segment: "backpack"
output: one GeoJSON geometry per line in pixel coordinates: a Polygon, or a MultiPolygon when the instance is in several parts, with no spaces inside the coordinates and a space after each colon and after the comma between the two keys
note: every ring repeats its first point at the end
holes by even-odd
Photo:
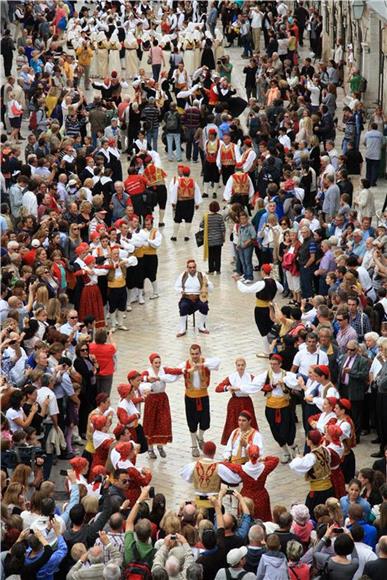
{"type": "Polygon", "coordinates": [[[33,131],[36,130],[37,126],[37,113],[36,111],[32,111],[30,116],[29,123],[29,130],[33,131]]]}
{"type": "MultiPolygon", "coordinates": [[[[236,578],[236,580],[241,580],[248,572],[245,570],[244,570],[240,572],[236,578]]],[[[232,577],[230,572],[228,568],[225,569],[226,580],[232,580],[232,577]]]]}
{"type": "Polygon", "coordinates": [[[177,113],[172,113],[170,111],[167,117],[165,127],[168,133],[169,132],[176,132],[178,129],[178,122],[177,113]]]}
{"type": "Polygon", "coordinates": [[[362,77],[359,84],[359,92],[361,93],[365,93],[367,89],[367,85],[368,83],[366,78],[362,77]]]}
{"type": "MultiPolygon", "coordinates": [[[[135,543],[133,543],[132,552],[133,550],[134,561],[127,564],[124,569],[122,576],[122,580],[152,580],[151,566],[147,562],[145,559],[141,559],[138,549],[135,543]]],[[[151,553],[152,558],[155,552],[154,549],[151,553]]]]}

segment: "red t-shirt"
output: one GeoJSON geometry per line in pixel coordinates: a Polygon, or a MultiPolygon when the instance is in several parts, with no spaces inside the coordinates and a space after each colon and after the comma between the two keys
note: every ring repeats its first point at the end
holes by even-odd
{"type": "Polygon", "coordinates": [[[116,352],[116,348],[112,344],[106,343],[104,344],[90,343],[89,352],[95,356],[99,365],[99,369],[98,374],[104,376],[113,375],[114,371],[114,362],[113,357],[116,352]]]}

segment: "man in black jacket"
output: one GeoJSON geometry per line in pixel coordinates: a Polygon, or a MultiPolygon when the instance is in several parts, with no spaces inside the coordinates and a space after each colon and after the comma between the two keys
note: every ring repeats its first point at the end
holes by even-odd
{"type": "Polygon", "coordinates": [[[248,534],[249,542],[248,547],[247,545],[248,551],[246,557],[245,570],[256,573],[261,558],[263,554],[267,551],[264,542],[265,534],[264,530],[262,526],[258,524],[251,526],[248,534]]]}
{"type": "Polygon", "coordinates": [[[11,34],[9,29],[4,30],[4,35],[1,41],[1,55],[3,56],[4,70],[4,74],[6,78],[11,75],[12,66],[13,60],[13,52],[15,49],[14,41],[11,37],[11,34]]]}

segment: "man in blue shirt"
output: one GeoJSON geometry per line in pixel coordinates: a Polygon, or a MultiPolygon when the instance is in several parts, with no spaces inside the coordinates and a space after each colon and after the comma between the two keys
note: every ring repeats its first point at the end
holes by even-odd
{"type": "Polygon", "coordinates": [[[363,518],[363,507],[357,504],[353,504],[349,506],[348,514],[350,521],[348,527],[349,531],[353,525],[358,525],[362,527],[364,531],[364,538],[363,542],[372,548],[374,551],[376,546],[377,540],[377,529],[372,525],[367,523],[363,518]]]}

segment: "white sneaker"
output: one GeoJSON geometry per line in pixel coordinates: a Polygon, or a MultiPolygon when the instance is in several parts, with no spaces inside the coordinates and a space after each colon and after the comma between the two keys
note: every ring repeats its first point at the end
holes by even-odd
{"type": "Polygon", "coordinates": [[[126,310],[127,312],[131,312],[132,311],[132,307],[130,306],[130,302],[127,306],[126,310]]]}
{"type": "Polygon", "coordinates": [[[142,295],[140,296],[138,301],[140,305],[144,305],[145,303],[144,296],[142,295]]]}
{"type": "Polygon", "coordinates": [[[150,300],[158,299],[159,298],[159,294],[154,294],[150,296],[150,300]]]}

